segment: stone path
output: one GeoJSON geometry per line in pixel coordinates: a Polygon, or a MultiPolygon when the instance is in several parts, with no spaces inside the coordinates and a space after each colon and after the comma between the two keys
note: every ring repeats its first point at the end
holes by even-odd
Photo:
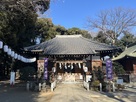
{"type": "MultiPolygon", "coordinates": [[[[60,84],[60,86],[59,84],[53,93],[52,96],[48,102],[119,102],[121,101],[111,98],[110,98],[105,95],[101,95],[100,93],[88,91],[83,88],[82,84],[60,84]]],[[[44,97],[40,97],[39,100],[44,100],[44,97]]],[[[43,95],[45,94],[44,92],[43,95]]]]}

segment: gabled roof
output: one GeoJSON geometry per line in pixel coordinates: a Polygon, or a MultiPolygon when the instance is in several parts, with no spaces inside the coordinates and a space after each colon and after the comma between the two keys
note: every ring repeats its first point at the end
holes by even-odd
{"type": "Polygon", "coordinates": [[[131,46],[124,50],[126,51],[123,52],[118,56],[112,59],[113,61],[123,59],[121,58],[128,57],[136,57],[136,44],[132,46],[131,46]]]}
{"type": "Polygon", "coordinates": [[[40,50],[44,51],[43,52],[43,54],[52,54],[50,55],[59,54],[95,54],[97,50],[98,51],[106,51],[118,49],[116,47],[102,43],[99,43],[95,41],[93,41],[89,39],[85,38],[80,35],[56,35],[56,37],[52,39],[36,45],[27,47],[24,48],[25,51],[40,50]]]}

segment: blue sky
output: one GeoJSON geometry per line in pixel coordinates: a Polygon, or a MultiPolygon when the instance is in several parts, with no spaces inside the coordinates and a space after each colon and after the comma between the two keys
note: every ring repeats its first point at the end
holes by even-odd
{"type": "Polygon", "coordinates": [[[65,27],[66,28],[78,27],[78,28],[82,29],[86,29],[85,26],[87,21],[87,17],[92,17],[94,18],[96,14],[97,14],[102,10],[110,9],[118,7],[122,7],[127,8],[136,9],[136,0],[52,0],[56,2],[51,2],[50,9],[46,12],[46,16],[52,19],[52,22],[56,25],[60,25],[65,27]]]}

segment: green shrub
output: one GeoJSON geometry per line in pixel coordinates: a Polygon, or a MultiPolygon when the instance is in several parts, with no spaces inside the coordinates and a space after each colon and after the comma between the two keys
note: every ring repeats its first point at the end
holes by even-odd
{"type": "Polygon", "coordinates": [[[20,71],[20,79],[23,80],[27,81],[32,79],[34,77],[32,76],[36,74],[36,71],[34,67],[28,66],[27,67],[21,68],[20,71]]]}
{"type": "Polygon", "coordinates": [[[94,91],[98,91],[100,83],[100,81],[98,80],[96,80],[92,82],[92,86],[94,90],[94,91]]]}
{"type": "Polygon", "coordinates": [[[103,82],[102,85],[102,91],[106,92],[107,91],[106,87],[107,83],[105,82],[103,82]]]}

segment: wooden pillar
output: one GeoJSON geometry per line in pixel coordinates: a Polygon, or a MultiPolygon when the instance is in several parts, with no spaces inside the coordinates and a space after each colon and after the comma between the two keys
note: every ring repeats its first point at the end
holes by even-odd
{"type": "Polygon", "coordinates": [[[92,72],[92,55],[88,55],[90,56],[90,72],[92,72]]]}

